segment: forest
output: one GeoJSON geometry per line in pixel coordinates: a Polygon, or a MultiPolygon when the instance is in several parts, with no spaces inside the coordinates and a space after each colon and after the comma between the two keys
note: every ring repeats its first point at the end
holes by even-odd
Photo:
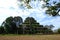
{"type": "MultiPolygon", "coordinates": [[[[53,30],[51,30],[55,27],[52,25],[45,25],[45,26],[40,24],[32,17],[27,17],[24,21],[24,23],[22,17],[18,16],[14,17],[10,16],[12,17],[5,18],[7,19],[1,24],[0,29],[0,34],[54,34],[53,30]]],[[[57,29],[59,30],[55,33],[60,33],[60,29],[57,29]]]]}

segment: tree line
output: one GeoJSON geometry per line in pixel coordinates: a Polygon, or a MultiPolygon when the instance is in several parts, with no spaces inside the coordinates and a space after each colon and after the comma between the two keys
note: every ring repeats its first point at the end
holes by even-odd
{"type": "MultiPolygon", "coordinates": [[[[6,20],[1,24],[0,29],[0,34],[53,34],[52,28],[55,26],[52,25],[45,25],[45,26],[40,24],[32,17],[27,17],[24,21],[24,23],[22,17],[18,16],[16,17],[10,17],[6,18],[6,20]]],[[[60,32],[60,31],[59,30],[59,32],[60,32]]]]}

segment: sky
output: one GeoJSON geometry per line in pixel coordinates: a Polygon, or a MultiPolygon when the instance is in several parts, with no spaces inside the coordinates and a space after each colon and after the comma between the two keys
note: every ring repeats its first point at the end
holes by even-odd
{"type": "Polygon", "coordinates": [[[31,4],[30,5],[34,8],[32,9],[28,9],[23,6],[24,7],[19,6],[21,7],[18,6],[19,2],[16,1],[18,0],[0,0],[0,26],[4,20],[5,21],[6,18],[11,16],[15,17],[13,16],[20,16],[24,19],[23,20],[25,20],[25,18],[29,16],[30,17],[34,17],[37,21],[38,22],[42,25],[51,25],[51,24],[55,26],[54,30],[55,29],[60,28],[60,17],[59,16],[53,17],[45,14],[45,10],[47,10],[47,8],[42,9],[41,6],[42,8],[42,4],[46,4],[42,1],[40,3],[39,1],[33,2],[35,1],[31,2],[31,4]]]}

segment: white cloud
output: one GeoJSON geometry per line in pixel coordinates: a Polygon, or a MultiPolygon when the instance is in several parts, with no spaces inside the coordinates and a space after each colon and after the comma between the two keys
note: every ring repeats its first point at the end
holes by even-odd
{"type": "MultiPolygon", "coordinates": [[[[24,17],[22,16],[27,17],[30,13],[25,10],[24,11],[22,10],[11,9],[5,8],[0,8],[0,20],[4,21],[2,20],[5,20],[7,17],[12,16],[19,16],[24,17]]],[[[0,21],[0,22],[1,22],[2,21],[0,21]]]]}
{"type": "Polygon", "coordinates": [[[0,0],[0,7],[3,7],[8,8],[12,6],[17,8],[17,0],[0,0]]]}
{"type": "MultiPolygon", "coordinates": [[[[43,2],[42,1],[39,5],[39,2],[35,2],[35,3],[32,2],[31,4],[33,8],[34,9],[24,9],[26,10],[18,8],[17,1],[18,0],[0,0],[0,25],[7,17],[12,16],[20,16],[24,19],[29,16],[31,16],[35,18],[39,23],[40,21],[40,24],[44,24],[44,25],[48,24],[52,24],[56,26],[57,29],[60,25],[60,17],[55,17],[57,18],[48,16],[45,14],[44,14],[46,9],[48,8],[42,9],[41,6],[43,5],[40,5],[45,3],[43,2]],[[37,6],[37,4],[38,4],[38,5],[37,6]]],[[[59,13],[60,13],[60,12],[59,11],[59,13]]]]}
{"type": "Polygon", "coordinates": [[[0,25],[7,17],[12,16],[16,16],[27,17],[30,13],[28,11],[19,9],[17,3],[16,4],[17,0],[0,0],[0,25]]]}

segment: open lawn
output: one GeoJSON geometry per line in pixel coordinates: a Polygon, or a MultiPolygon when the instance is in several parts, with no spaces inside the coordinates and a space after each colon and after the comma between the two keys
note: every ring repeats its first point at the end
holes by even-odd
{"type": "Polygon", "coordinates": [[[0,40],[60,40],[60,35],[0,35],[0,40]]]}

